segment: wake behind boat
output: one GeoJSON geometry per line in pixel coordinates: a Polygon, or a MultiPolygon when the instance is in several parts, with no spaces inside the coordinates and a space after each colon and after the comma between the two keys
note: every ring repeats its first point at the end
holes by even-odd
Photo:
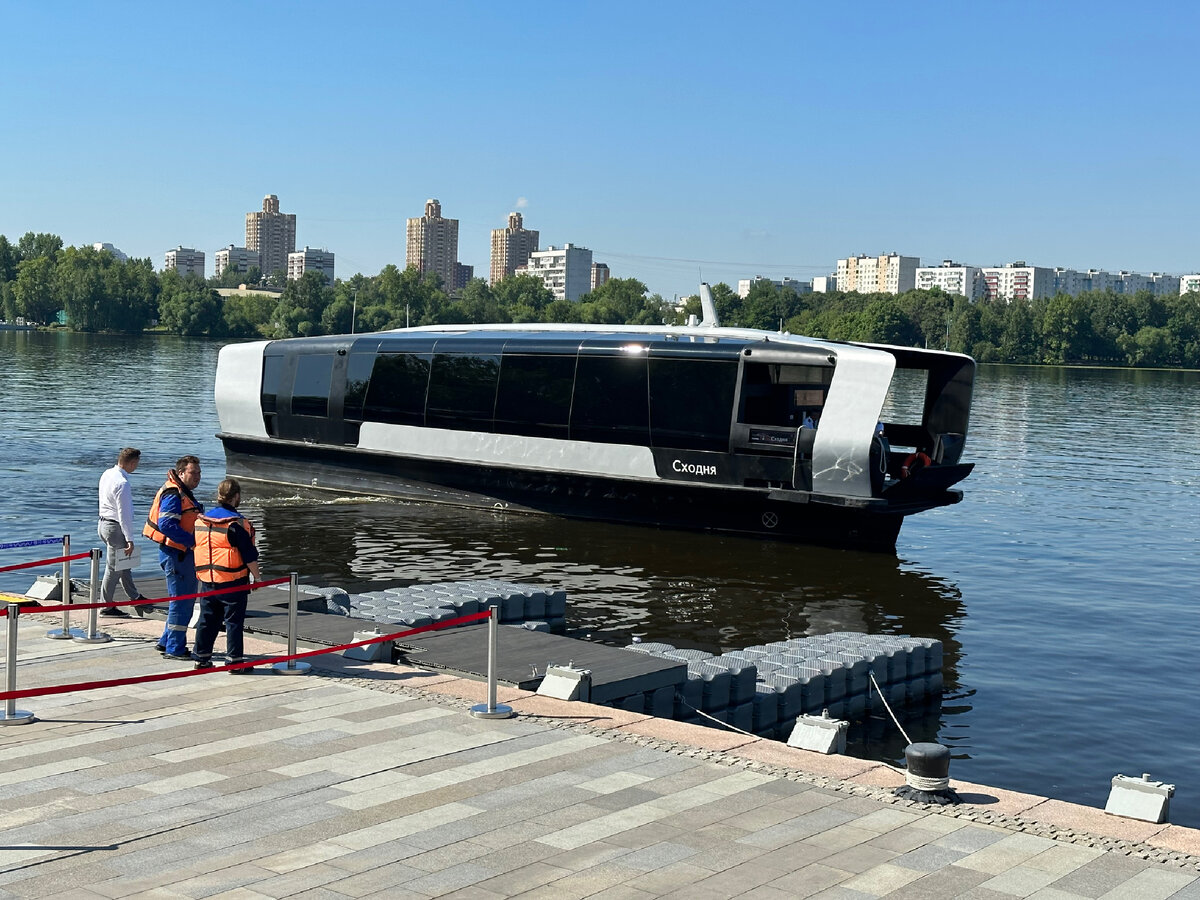
{"type": "Polygon", "coordinates": [[[254,342],[221,348],[216,381],[216,401],[229,474],[244,480],[460,505],[689,529],[713,530],[876,550],[892,550],[905,516],[962,500],[958,484],[974,466],[960,461],[967,432],[975,365],[969,356],[929,350],[828,341],[719,325],[705,284],[703,323],[681,327],[534,324],[429,326],[376,333],[254,342]]]}

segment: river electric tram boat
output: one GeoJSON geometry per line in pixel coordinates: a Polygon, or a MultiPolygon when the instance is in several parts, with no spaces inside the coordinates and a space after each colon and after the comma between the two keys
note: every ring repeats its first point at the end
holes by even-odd
{"type": "Polygon", "coordinates": [[[829,341],[719,325],[706,285],[701,290],[704,321],[686,326],[543,325],[539,324],[426,326],[385,332],[232,344],[220,350],[215,391],[228,475],[249,481],[454,505],[733,533],[873,550],[893,551],[903,517],[962,500],[958,484],[974,466],[960,461],[967,432],[975,365],[969,356],[930,350],[829,341]]]}

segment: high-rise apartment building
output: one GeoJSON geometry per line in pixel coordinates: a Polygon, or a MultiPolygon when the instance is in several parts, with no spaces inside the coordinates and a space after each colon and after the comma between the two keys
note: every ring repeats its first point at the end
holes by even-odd
{"type": "Polygon", "coordinates": [[[185,248],[181,245],[174,249],[167,251],[165,255],[165,269],[174,269],[182,275],[193,274],[198,275],[202,280],[205,276],[205,253],[192,248],[185,248]]]}
{"type": "Polygon", "coordinates": [[[836,277],[838,290],[847,292],[854,291],[861,293],[886,293],[897,294],[914,289],[916,280],[916,270],[920,265],[919,258],[902,256],[894,253],[873,257],[864,255],[838,260],[836,277]]]}
{"type": "Polygon", "coordinates": [[[982,270],[987,299],[1032,299],[1051,296],[1055,293],[1056,273],[1054,269],[1041,267],[1029,266],[1023,261],[1018,261],[999,267],[984,267],[982,270]]]}
{"type": "Polygon", "coordinates": [[[455,262],[455,272],[452,293],[459,294],[474,277],[474,267],[460,262],[455,262]]]}
{"type": "Polygon", "coordinates": [[[248,272],[252,268],[262,269],[259,252],[245,247],[237,247],[231,244],[226,247],[216,251],[214,260],[215,274],[218,277],[222,276],[226,270],[230,270],[243,273],[248,272]]]}
{"type": "Polygon", "coordinates": [[[599,287],[606,283],[610,280],[611,274],[609,266],[605,263],[601,262],[595,262],[591,268],[590,291],[594,291],[599,287]]]}
{"type": "Polygon", "coordinates": [[[980,300],[985,294],[985,287],[982,275],[982,270],[978,267],[968,266],[949,260],[944,260],[939,267],[917,267],[915,275],[917,289],[928,290],[936,287],[948,293],[960,295],[970,300],[980,300]]]}
{"type": "Polygon", "coordinates": [[[326,283],[332,286],[334,282],[334,254],[324,249],[313,249],[306,246],[302,251],[296,251],[288,254],[287,275],[288,280],[298,280],[307,272],[314,271],[321,272],[325,277],[326,283]]]}
{"type": "Polygon", "coordinates": [[[264,198],[262,211],[247,213],[245,245],[246,249],[258,252],[260,256],[260,268],[265,277],[279,271],[287,271],[289,254],[296,250],[296,214],[280,214],[278,197],[272,193],[264,198]]]}
{"type": "Polygon", "coordinates": [[[545,250],[533,252],[524,268],[525,273],[541,278],[556,299],[577,300],[590,290],[593,251],[567,243],[561,248],[549,247],[545,250]]]}
{"type": "Polygon", "coordinates": [[[110,253],[117,262],[124,262],[128,261],[128,256],[109,242],[98,242],[93,244],[93,249],[98,252],[106,251],[110,253]]]}
{"type": "Polygon", "coordinates": [[[491,233],[491,250],[490,283],[494,285],[504,278],[512,275],[518,267],[526,264],[531,253],[538,251],[539,231],[524,229],[522,215],[517,212],[509,213],[507,227],[503,229],[494,229],[491,233]]]}
{"type": "Polygon", "coordinates": [[[407,235],[406,260],[408,266],[416,267],[421,273],[434,273],[440,276],[444,290],[451,294],[458,293],[457,280],[458,220],[442,218],[440,201],[430,198],[425,205],[425,213],[421,218],[407,218],[407,235]]]}

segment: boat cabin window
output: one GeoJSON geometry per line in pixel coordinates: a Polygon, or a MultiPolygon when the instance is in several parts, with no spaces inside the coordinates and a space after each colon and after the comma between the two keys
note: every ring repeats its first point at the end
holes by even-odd
{"type": "Polygon", "coordinates": [[[738,421],[747,424],[799,428],[807,415],[818,423],[833,376],[833,367],[747,362],[744,367],[742,390],[738,421]]]}
{"type": "Polygon", "coordinates": [[[277,413],[277,396],[280,389],[284,364],[284,357],[277,355],[263,355],[263,370],[260,400],[264,421],[264,425],[267,435],[273,437],[277,435],[276,417],[277,413]]]}
{"type": "Polygon", "coordinates": [[[332,354],[302,354],[297,357],[295,374],[291,394],[291,414],[296,415],[323,417],[328,415],[329,396],[334,358],[332,354]]]}
{"type": "Polygon", "coordinates": [[[646,446],[650,444],[647,363],[646,353],[631,351],[612,356],[580,354],[577,365],[570,425],[570,439],[606,443],[619,443],[646,446]]]}
{"type": "Polygon", "coordinates": [[[882,409],[884,420],[890,423],[919,426],[923,424],[929,376],[929,371],[924,369],[902,368],[898,366],[894,371],[891,383],[882,409]]]}
{"type": "Polygon", "coordinates": [[[736,359],[666,358],[651,358],[649,367],[652,446],[725,452],[729,451],[730,431],[738,364],[736,359]]]}
{"type": "Polygon", "coordinates": [[[433,357],[426,414],[427,426],[474,431],[492,431],[500,362],[500,355],[487,355],[435,353],[433,357]]]}
{"type": "Polygon", "coordinates": [[[431,359],[431,354],[380,353],[376,359],[368,384],[362,417],[369,421],[415,425],[423,425],[431,359]]]}
{"type": "Polygon", "coordinates": [[[348,421],[362,422],[363,412],[369,382],[377,355],[372,352],[353,352],[349,354],[347,366],[344,406],[344,418],[348,421]]]}
{"type": "Polygon", "coordinates": [[[521,355],[505,353],[502,359],[496,405],[495,426],[497,431],[512,434],[567,438],[576,361],[575,355],[521,355]]]}

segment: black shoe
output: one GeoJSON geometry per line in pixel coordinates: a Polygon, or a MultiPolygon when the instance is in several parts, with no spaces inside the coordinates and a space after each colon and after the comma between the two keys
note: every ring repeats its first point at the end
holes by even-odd
{"type": "Polygon", "coordinates": [[[161,654],[166,654],[166,648],[162,643],[157,643],[154,647],[155,651],[161,654]]]}
{"type": "Polygon", "coordinates": [[[214,669],[214,664],[209,660],[196,661],[193,669],[199,670],[214,669]]]}
{"type": "Polygon", "coordinates": [[[195,661],[191,654],[185,650],[184,652],[178,654],[170,652],[164,652],[162,655],[164,659],[176,661],[184,661],[193,662],[195,661]]]}
{"type": "MultiPolygon", "coordinates": [[[[132,607],[133,612],[137,617],[141,618],[145,617],[147,611],[145,605],[140,605],[132,607]]],[[[133,599],[139,601],[148,599],[142,596],[133,599]]]]}
{"type": "MultiPolygon", "coordinates": [[[[247,666],[243,668],[228,669],[228,673],[232,675],[248,675],[253,673],[253,666],[247,666]]],[[[231,659],[229,662],[230,665],[235,665],[248,662],[250,660],[241,659],[231,659]]]]}
{"type": "Polygon", "coordinates": [[[118,618],[126,618],[130,617],[128,612],[116,606],[109,606],[100,611],[100,616],[118,618]]]}

